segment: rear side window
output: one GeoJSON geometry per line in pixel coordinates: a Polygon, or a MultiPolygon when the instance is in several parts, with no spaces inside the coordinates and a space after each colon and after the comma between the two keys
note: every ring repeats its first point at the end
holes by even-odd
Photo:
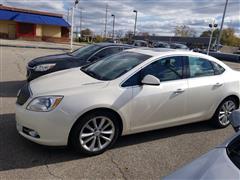
{"type": "Polygon", "coordinates": [[[210,76],[215,75],[215,74],[212,63],[209,61],[208,60],[196,57],[189,57],[189,70],[190,76],[191,78],[198,77],[210,76]]]}
{"type": "Polygon", "coordinates": [[[111,55],[122,51],[124,49],[121,47],[108,47],[110,48],[106,48],[101,50],[97,53],[91,58],[88,60],[91,62],[104,58],[111,55]]]}
{"type": "Polygon", "coordinates": [[[219,75],[225,72],[225,69],[220,65],[214,62],[212,62],[215,73],[215,75],[219,75]]]}

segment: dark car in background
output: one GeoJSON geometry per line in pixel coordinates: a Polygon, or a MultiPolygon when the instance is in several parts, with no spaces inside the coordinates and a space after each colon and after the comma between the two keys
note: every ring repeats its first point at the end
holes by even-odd
{"type": "Polygon", "coordinates": [[[133,46],[142,47],[148,47],[148,42],[143,40],[136,40],[133,42],[133,46]]]}
{"type": "Polygon", "coordinates": [[[178,43],[171,43],[170,46],[170,48],[175,49],[184,49],[188,50],[189,49],[186,45],[178,43]]]}
{"type": "Polygon", "coordinates": [[[44,75],[54,72],[62,70],[71,68],[78,67],[94,62],[98,60],[119,52],[124,51],[122,50],[133,48],[133,46],[128,45],[124,44],[106,43],[95,43],[97,44],[93,44],[85,46],[74,51],[70,53],[66,53],[62,54],[52,55],[41,57],[34,59],[28,63],[27,68],[27,80],[30,81],[44,75]]]}
{"type": "Polygon", "coordinates": [[[170,48],[170,45],[168,43],[159,41],[154,43],[153,42],[153,47],[156,48],[170,48]]]}

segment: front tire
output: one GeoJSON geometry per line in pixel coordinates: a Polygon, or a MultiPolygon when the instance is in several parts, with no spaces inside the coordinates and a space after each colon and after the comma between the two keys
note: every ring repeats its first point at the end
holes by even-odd
{"type": "Polygon", "coordinates": [[[97,155],[102,153],[112,146],[115,142],[117,139],[119,135],[119,124],[118,120],[116,116],[110,112],[100,111],[97,111],[87,114],[82,117],[74,128],[71,134],[70,141],[73,148],[79,152],[89,155],[97,155]]]}
{"type": "Polygon", "coordinates": [[[230,121],[229,117],[232,112],[236,109],[237,109],[237,102],[234,98],[230,97],[222,101],[218,108],[217,109],[212,119],[213,125],[217,127],[218,128],[223,128],[227,127],[230,123],[230,121]]]}

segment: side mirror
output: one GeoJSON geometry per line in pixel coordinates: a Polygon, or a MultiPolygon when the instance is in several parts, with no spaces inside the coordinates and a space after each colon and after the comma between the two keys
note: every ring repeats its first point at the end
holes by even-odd
{"type": "Polygon", "coordinates": [[[240,109],[238,110],[236,110],[231,113],[230,118],[230,122],[236,133],[237,132],[240,130],[240,109]]]}
{"type": "Polygon", "coordinates": [[[156,86],[160,85],[160,80],[156,77],[152,75],[147,75],[142,79],[141,83],[144,85],[151,85],[156,86]]]}

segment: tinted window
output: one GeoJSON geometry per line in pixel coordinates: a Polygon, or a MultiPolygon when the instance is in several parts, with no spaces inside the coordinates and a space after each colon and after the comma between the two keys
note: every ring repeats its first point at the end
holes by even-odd
{"type": "Polygon", "coordinates": [[[218,64],[214,62],[212,62],[215,73],[215,75],[219,75],[223,73],[225,70],[223,67],[218,64]]]}
{"type": "Polygon", "coordinates": [[[142,72],[143,76],[148,75],[148,74],[153,75],[158,78],[162,81],[166,81],[173,80],[181,79],[183,76],[183,61],[182,57],[175,56],[177,57],[171,57],[162,59],[154,62],[143,69],[142,72]]]}
{"type": "Polygon", "coordinates": [[[100,49],[100,46],[96,45],[92,44],[94,45],[88,45],[80,48],[76,50],[71,53],[70,54],[70,55],[79,57],[81,59],[87,58],[94,53],[100,49]]]}
{"type": "Polygon", "coordinates": [[[196,57],[189,57],[189,63],[190,77],[196,77],[209,76],[214,75],[214,70],[212,65],[210,61],[196,57]]]}
{"type": "Polygon", "coordinates": [[[166,81],[182,79],[183,77],[183,57],[177,56],[175,57],[171,57],[162,59],[154,62],[143,69],[142,70],[131,77],[126,81],[122,84],[122,87],[140,85],[141,80],[144,76],[149,74],[154,76],[160,79],[161,82],[166,81]]]}
{"type": "Polygon", "coordinates": [[[101,59],[103,58],[119,52],[123,50],[123,48],[121,47],[108,47],[110,48],[105,48],[101,50],[97,53],[90,59],[88,60],[92,62],[93,61],[97,61],[95,60],[101,59]]]}
{"type": "Polygon", "coordinates": [[[240,136],[238,136],[231,142],[230,143],[227,148],[227,153],[231,161],[240,169],[240,136]]]}
{"type": "Polygon", "coordinates": [[[141,84],[141,79],[142,75],[141,77],[141,71],[137,73],[132,76],[126,81],[122,84],[122,87],[136,86],[141,84]]]}
{"type": "Polygon", "coordinates": [[[144,61],[150,58],[151,56],[133,52],[129,52],[125,51],[111,56],[98,61],[85,67],[81,68],[82,71],[91,76],[97,79],[104,80],[112,80],[124,74],[130,70],[144,61]]]}

